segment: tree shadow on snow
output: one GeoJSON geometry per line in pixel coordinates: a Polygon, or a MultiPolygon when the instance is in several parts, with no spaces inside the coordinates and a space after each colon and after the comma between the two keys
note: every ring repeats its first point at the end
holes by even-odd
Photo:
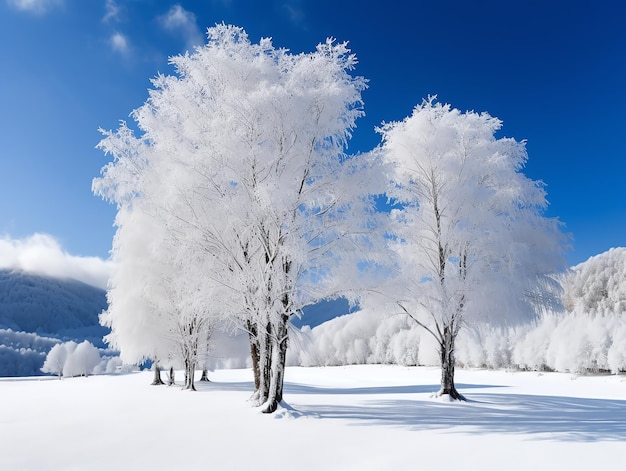
{"type": "MultiPolygon", "coordinates": [[[[305,385],[285,382],[285,394],[306,394],[317,395],[321,394],[336,395],[368,395],[391,394],[413,394],[436,393],[440,387],[439,385],[417,385],[395,386],[369,387],[347,388],[329,388],[305,385]]],[[[505,386],[466,384],[457,384],[457,389],[472,389],[497,388],[505,386]]]]}
{"type": "MultiPolygon", "coordinates": [[[[332,405],[332,397],[323,403],[312,405],[299,405],[295,399],[291,403],[304,414],[322,418],[345,419],[356,425],[386,425],[407,427],[413,430],[442,430],[460,427],[470,427],[472,433],[499,433],[522,434],[537,440],[580,441],[626,441],[626,400],[618,400],[513,394],[475,393],[470,401],[449,403],[425,399],[380,400],[360,401],[361,405],[332,405]]],[[[433,385],[412,387],[390,388],[392,393],[425,393],[433,391],[433,385]]],[[[477,385],[458,385],[459,390],[482,387],[477,385]]],[[[378,391],[370,394],[385,394],[384,388],[371,388],[378,391]]],[[[320,394],[333,394],[333,390],[319,390],[320,394]]],[[[341,390],[340,394],[348,394],[350,390],[341,390]]],[[[468,433],[466,428],[456,432],[468,433]]]]}
{"type": "MultiPolygon", "coordinates": [[[[474,391],[467,402],[442,402],[426,397],[439,389],[439,385],[422,385],[348,388],[329,388],[290,383],[285,383],[285,398],[297,414],[291,415],[324,419],[345,419],[355,426],[384,425],[404,427],[414,430],[449,430],[453,433],[467,433],[469,427],[472,433],[486,433],[525,434],[529,439],[546,440],[592,442],[597,441],[626,441],[626,400],[621,400],[481,392],[474,391]],[[354,405],[334,404],[333,396],[355,395],[354,405]],[[324,398],[318,403],[300,402],[298,396],[318,395],[324,398]],[[397,394],[418,394],[423,396],[413,399],[393,399],[397,394]],[[388,397],[373,399],[374,395],[388,397]]],[[[212,390],[253,392],[253,382],[212,382],[203,384],[199,389],[208,392],[212,390]]],[[[465,384],[456,384],[459,391],[500,388],[508,386],[465,384]]]]}

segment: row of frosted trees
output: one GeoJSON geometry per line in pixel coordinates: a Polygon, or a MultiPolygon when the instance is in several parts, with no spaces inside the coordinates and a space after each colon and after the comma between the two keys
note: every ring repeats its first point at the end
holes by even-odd
{"type": "Polygon", "coordinates": [[[116,132],[105,132],[99,147],[113,158],[93,185],[93,192],[118,205],[112,253],[114,269],[107,295],[109,304],[100,321],[112,329],[107,341],[120,351],[123,361],[133,363],[151,359],[158,365],[184,367],[187,388],[193,388],[194,370],[205,361],[214,329],[244,329],[248,334],[255,382],[254,403],[273,413],[281,401],[291,318],[308,305],[340,296],[365,304],[379,305],[384,312],[406,314],[438,339],[442,362],[442,393],[460,397],[454,387],[454,341],[462,323],[478,316],[490,319],[526,319],[550,298],[554,288],[549,276],[561,261],[562,238],[558,221],[541,216],[546,204],[543,188],[520,173],[526,161],[525,144],[493,136],[502,123],[486,114],[463,113],[428,98],[406,120],[381,126],[382,144],[370,153],[346,155],[347,142],[363,110],[361,92],[367,87],[364,78],[351,75],[357,60],[344,43],[327,40],[310,53],[296,54],[274,47],[268,38],[252,44],[241,28],[221,24],[208,30],[209,43],[192,53],[171,58],[177,74],[155,77],[147,103],[132,112],[136,132],[123,122],[116,132]],[[376,199],[385,194],[394,210],[376,211],[376,199]]]}

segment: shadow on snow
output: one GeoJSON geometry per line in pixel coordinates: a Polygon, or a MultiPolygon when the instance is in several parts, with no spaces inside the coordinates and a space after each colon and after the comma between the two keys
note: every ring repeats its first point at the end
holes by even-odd
{"type": "MultiPolygon", "coordinates": [[[[458,427],[465,427],[455,432],[467,432],[467,427],[471,428],[472,433],[496,433],[525,434],[530,439],[568,441],[626,441],[626,400],[620,400],[480,392],[471,393],[469,402],[442,402],[428,397],[393,399],[393,395],[402,394],[429,395],[438,390],[438,385],[432,385],[346,388],[325,388],[285,382],[285,394],[291,405],[300,415],[319,418],[348,420],[352,425],[384,425],[404,427],[414,430],[451,430],[458,427]],[[301,395],[331,396],[319,404],[300,403],[297,398],[301,395]],[[332,396],[356,395],[354,405],[334,405],[332,396]],[[367,398],[374,395],[389,397],[367,398]]],[[[205,390],[225,390],[252,391],[254,385],[250,382],[232,383],[209,383],[205,390]]],[[[507,386],[465,384],[458,384],[457,388],[462,392],[472,389],[499,388],[507,386]]]]}

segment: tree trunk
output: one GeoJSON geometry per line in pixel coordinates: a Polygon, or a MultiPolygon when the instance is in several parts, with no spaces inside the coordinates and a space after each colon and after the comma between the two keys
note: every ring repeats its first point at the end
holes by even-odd
{"type": "Polygon", "coordinates": [[[183,389],[186,390],[196,391],[195,384],[195,362],[194,362],[186,358],[185,362],[185,381],[183,389]]]}
{"type": "Polygon", "coordinates": [[[175,372],[173,367],[170,367],[168,377],[168,386],[174,385],[175,383],[175,372]]]}
{"type": "Polygon", "coordinates": [[[273,348],[272,341],[272,328],[271,323],[267,322],[262,334],[257,337],[258,342],[259,374],[259,387],[254,395],[254,404],[259,406],[265,403],[269,396],[272,371],[272,352],[273,348]]]}
{"type": "Polygon", "coordinates": [[[208,377],[208,371],[205,367],[202,371],[202,375],[200,379],[201,382],[210,382],[210,380],[208,377]]]}
{"type": "Polygon", "coordinates": [[[441,378],[441,388],[437,395],[438,396],[448,395],[455,400],[466,400],[464,396],[457,392],[454,382],[455,364],[455,345],[456,335],[452,326],[444,326],[443,333],[443,340],[440,344],[441,378]]]}
{"type": "Polygon", "coordinates": [[[271,373],[271,378],[269,392],[263,413],[274,413],[283,399],[284,377],[286,362],[288,339],[288,316],[283,315],[280,324],[277,328],[273,339],[271,373]]]}
{"type": "Polygon", "coordinates": [[[249,336],[251,361],[254,377],[254,384],[255,392],[260,389],[261,381],[261,376],[259,362],[259,351],[258,334],[258,330],[254,324],[249,320],[248,320],[247,324],[249,336]]]}
{"type": "Polygon", "coordinates": [[[154,375],[152,385],[163,385],[166,384],[162,381],[161,376],[161,371],[156,361],[153,363],[153,367],[154,375]]]}

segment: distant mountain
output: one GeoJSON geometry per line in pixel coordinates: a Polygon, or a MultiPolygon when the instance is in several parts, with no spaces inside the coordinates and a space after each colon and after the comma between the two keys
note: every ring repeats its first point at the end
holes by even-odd
{"type": "Polygon", "coordinates": [[[302,317],[293,319],[292,322],[296,327],[300,328],[306,325],[312,328],[332,319],[349,313],[359,309],[357,308],[351,308],[348,302],[345,298],[341,298],[333,300],[322,301],[314,305],[304,308],[302,317]]]}
{"type": "Polygon", "coordinates": [[[98,316],[107,306],[105,291],[73,279],[62,279],[47,277],[19,271],[0,270],[0,328],[29,332],[71,340],[82,340],[89,337],[95,337],[98,344],[102,345],[102,337],[108,330],[99,325],[98,316]]]}
{"type": "Polygon", "coordinates": [[[110,331],[99,325],[98,316],[107,306],[105,291],[72,279],[62,279],[47,277],[21,271],[0,270],[0,376],[20,376],[41,374],[40,369],[50,348],[60,341],[74,340],[78,342],[88,340],[98,347],[105,347],[101,338],[110,331]]]}

